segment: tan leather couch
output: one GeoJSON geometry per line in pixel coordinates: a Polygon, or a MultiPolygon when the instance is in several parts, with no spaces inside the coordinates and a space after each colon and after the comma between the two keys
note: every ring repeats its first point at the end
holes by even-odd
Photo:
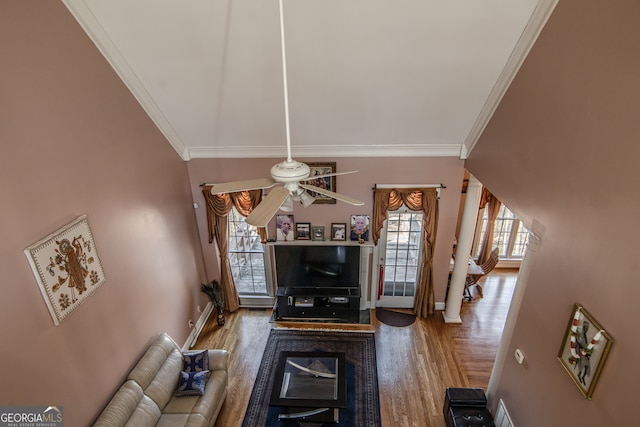
{"type": "Polygon", "coordinates": [[[227,394],[228,378],[227,374],[228,354],[225,350],[208,350],[210,375],[206,383],[204,396],[175,396],[175,391],[178,385],[179,375],[182,368],[182,355],[180,347],[164,332],[151,345],[147,351],[129,374],[127,379],[103,411],[94,425],[107,427],[128,426],[149,426],[172,427],[187,426],[192,427],[213,426],[227,394]]]}

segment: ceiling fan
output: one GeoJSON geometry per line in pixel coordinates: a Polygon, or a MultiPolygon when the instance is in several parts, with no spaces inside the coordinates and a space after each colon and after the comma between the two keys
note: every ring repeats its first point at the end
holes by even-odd
{"type": "Polygon", "coordinates": [[[356,171],[310,176],[310,168],[306,164],[292,159],[291,154],[286,58],[284,28],[283,0],[279,0],[280,23],[285,113],[287,156],[286,160],[273,166],[270,172],[271,178],[256,179],[216,184],[212,185],[211,191],[213,195],[242,191],[271,188],[279,184],[283,184],[272,189],[268,194],[250,214],[246,219],[246,223],[259,227],[265,227],[279,209],[289,212],[293,210],[293,201],[300,201],[304,207],[310,206],[315,199],[307,190],[354,205],[359,206],[365,205],[362,201],[318,187],[306,182],[321,178],[355,173],[356,171]]]}

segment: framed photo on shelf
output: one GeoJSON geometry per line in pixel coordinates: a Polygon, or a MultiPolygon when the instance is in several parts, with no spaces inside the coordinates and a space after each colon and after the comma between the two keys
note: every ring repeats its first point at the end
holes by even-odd
{"type": "Polygon", "coordinates": [[[364,242],[369,240],[369,231],[370,219],[368,215],[353,214],[355,215],[351,215],[350,224],[350,240],[355,241],[364,242]]]}
{"type": "Polygon", "coordinates": [[[296,223],[296,239],[299,240],[310,240],[311,236],[310,225],[310,223],[296,223]]]}
{"type": "Polygon", "coordinates": [[[311,229],[311,240],[317,241],[321,241],[325,240],[324,233],[325,226],[312,226],[311,229]]]}
{"type": "Polygon", "coordinates": [[[590,314],[579,304],[575,304],[573,308],[560,350],[557,358],[586,399],[591,399],[597,382],[614,340],[590,314]]]}
{"type": "Polygon", "coordinates": [[[290,241],[294,240],[294,215],[276,215],[276,236],[278,241],[290,241]]]}
{"type": "Polygon", "coordinates": [[[331,226],[331,240],[341,241],[345,241],[346,239],[346,223],[332,223],[331,226]]]}
{"type": "MultiPolygon", "coordinates": [[[[309,179],[306,184],[315,186],[329,191],[336,192],[336,177],[334,176],[314,179],[314,176],[319,176],[334,173],[336,173],[336,162],[318,162],[306,163],[310,169],[309,179]]],[[[314,203],[319,204],[336,204],[336,200],[330,197],[308,190],[308,191],[315,199],[314,203]]]]}

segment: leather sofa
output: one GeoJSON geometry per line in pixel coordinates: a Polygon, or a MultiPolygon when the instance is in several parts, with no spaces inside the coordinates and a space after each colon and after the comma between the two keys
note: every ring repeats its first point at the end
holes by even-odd
{"type": "Polygon", "coordinates": [[[228,384],[228,353],[224,350],[208,350],[209,362],[209,373],[203,396],[177,396],[176,392],[183,363],[181,348],[164,332],[152,344],[129,374],[125,382],[116,393],[96,421],[94,426],[103,427],[132,426],[187,427],[213,426],[226,397],[228,384]]]}

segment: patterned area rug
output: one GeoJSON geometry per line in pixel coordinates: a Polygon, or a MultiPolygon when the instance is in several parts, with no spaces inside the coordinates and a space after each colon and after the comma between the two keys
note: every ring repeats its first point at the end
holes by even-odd
{"type": "Polygon", "coordinates": [[[375,337],[373,333],[342,331],[329,331],[278,329],[272,329],[269,336],[242,426],[247,427],[282,427],[353,426],[372,427],[381,426],[379,395],[375,348],[375,337]],[[272,408],[268,406],[274,381],[274,377],[279,353],[283,351],[320,351],[345,353],[347,368],[347,408],[340,409],[340,423],[329,423],[325,424],[304,422],[278,421],[279,408],[272,408]]]}

